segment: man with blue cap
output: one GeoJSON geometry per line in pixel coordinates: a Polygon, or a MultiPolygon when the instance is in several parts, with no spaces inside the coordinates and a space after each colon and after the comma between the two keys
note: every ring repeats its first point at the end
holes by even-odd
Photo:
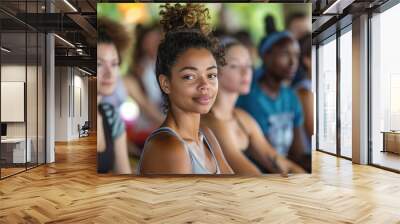
{"type": "Polygon", "coordinates": [[[259,49],[259,53],[262,59],[263,63],[262,67],[256,72],[253,80],[250,93],[240,97],[237,103],[238,107],[242,108],[252,115],[258,122],[265,136],[268,140],[281,155],[286,156],[295,161],[299,161],[303,158],[305,147],[303,136],[304,134],[303,127],[304,119],[301,105],[299,100],[295,93],[290,87],[286,86],[283,82],[292,78],[298,68],[300,51],[298,43],[289,32],[275,32],[270,34],[262,40],[259,49]]]}

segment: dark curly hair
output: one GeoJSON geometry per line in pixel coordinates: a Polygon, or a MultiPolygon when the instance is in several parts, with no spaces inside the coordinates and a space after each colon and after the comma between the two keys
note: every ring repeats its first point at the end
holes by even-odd
{"type": "Polygon", "coordinates": [[[210,18],[208,9],[204,5],[187,3],[185,6],[178,3],[171,5],[167,3],[167,4],[161,6],[160,14],[161,18],[160,23],[165,33],[164,38],[159,45],[156,62],[156,72],[157,80],[164,98],[164,112],[168,111],[168,97],[162,90],[159,81],[159,76],[162,74],[171,77],[171,68],[176,62],[177,58],[187,50],[191,48],[204,48],[210,51],[215,59],[219,67],[225,65],[223,49],[219,46],[218,41],[211,33],[211,29],[206,20],[210,18]]]}

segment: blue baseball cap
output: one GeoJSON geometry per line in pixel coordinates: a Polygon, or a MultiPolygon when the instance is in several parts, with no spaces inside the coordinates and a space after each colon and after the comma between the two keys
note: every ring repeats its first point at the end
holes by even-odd
{"type": "Polygon", "coordinates": [[[270,50],[272,47],[274,45],[281,40],[285,38],[293,38],[292,34],[290,32],[286,31],[281,31],[283,32],[275,32],[267,35],[261,42],[259,46],[259,54],[261,58],[263,58],[266,52],[270,50]]]}

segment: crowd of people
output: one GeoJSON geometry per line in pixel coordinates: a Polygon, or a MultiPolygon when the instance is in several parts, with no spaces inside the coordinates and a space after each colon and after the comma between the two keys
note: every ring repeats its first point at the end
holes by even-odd
{"type": "Polygon", "coordinates": [[[98,74],[98,135],[97,160],[99,173],[136,174],[140,175],[157,174],[220,174],[259,175],[267,173],[278,173],[282,174],[311,172],[311,137],[313,133],[313,96],[311,90],[311,37],[309,27],[310,20],[306,14],[298,13],[288,17],[285,31],[277,31],[272,17],[267,16],[265,20],[265,36],[256,47],[247,31],[243,30],[233,32],[211,27],[209,11],[204,4],[177,4],[161,5],[159,24],[137,26],[133,35],[129,35],[122,25],[103,17],[98,19],[97,68],[98,74]],[[140,115],[133,121],[123,121],[119,113],[119,108],[129,95],[140,109],[140,115]],[[122,77],[119,70],[121,59],[127,55],[126,48],[133,38],[135,44],[130,68],[127,75],[122,77]],[[255,67],[255,60],[261,60],[261,66],[255,67]]]}

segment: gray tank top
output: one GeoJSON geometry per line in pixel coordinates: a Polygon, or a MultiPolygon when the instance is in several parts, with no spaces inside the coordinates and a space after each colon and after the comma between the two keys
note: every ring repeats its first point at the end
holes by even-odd
{"type": "MultiPolygon", "coordinates": [[[[220,169],[214,153],[207,139],[204,134],[200,131],[200,136],[202,140],[206,145],[210,152],[212,156],[217,168],[216,173],[210,173],[209,171],[198,158],[194,152],[192,150],[192,145],[188,144],[184,139],[180,137],[178,133],[177,133],[172,129],[168,127],[161,127],[153,132],[146,140],[145,145],[152,137],[161,132],[166,132],[175,136],[181,141],[190,158],[191,163],[192,167],[192,173],[195,174],[221,174],[220,169]]],[[[138,175],[140,175],[141,165],[143,157],[144,152],[143,150],[138,166],[137,171],[138,175]]]]}

